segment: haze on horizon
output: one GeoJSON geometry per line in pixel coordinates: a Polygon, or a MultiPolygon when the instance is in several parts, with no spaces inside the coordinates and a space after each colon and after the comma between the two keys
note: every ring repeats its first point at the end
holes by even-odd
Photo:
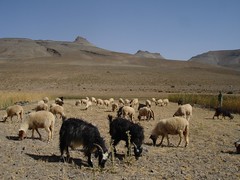
{"type": "Polygon", "coordinates": [[[128,0],[117,1],[103,0],[105,1],[90,0],[86,1],[82,0],[62,1],[64,0],[50,0],[35,1],[27,0],[23,1],[11,0],[0,1],[0,19],[1,23],[0,34],[0,38],[5,38],[10,37],[48,40],[69,41],[73,41],[78,36],[84,37],[90,42],[99,47],[114,51],[135,54],[138,50],[142,50],[157,53],[168,59],[187,60],[196,55],[212,50],[227,50],[240,49],[240,23],[239,19],[240,15],[240,1],[236,0],[210,0],[195,1],[193,0],[148,1],[128,0]]]}

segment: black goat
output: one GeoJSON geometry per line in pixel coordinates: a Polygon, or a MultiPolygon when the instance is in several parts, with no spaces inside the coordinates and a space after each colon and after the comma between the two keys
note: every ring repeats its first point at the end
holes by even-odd
{"type": "Polygon", "coordinates": [[[128,147],[128,155],[130,152],[129,138],[130,138],[130,142],[134,147],[134,154],[136,159],[141,156],[142,150],[142,146],[141,148],[144,138],[144,132],[143,127],[128,120],[123,118],[118,117],[114,119],[113,118],[111,115],[108,115],[110,131],[109,132],[111,136],[111,140],[113,144],[114,152],[116,155],[116,151],[115,146],[122,140],[126,142],[126,147],[128,147]],[[129,135],[127,134],[129,131],[129,135]]]}
{"type": "Polygon", "coordinates": [[[108,157],[108,151],[105,145],[105,143],[103,139],[100,135],[99,131],[96,127],[91,124],[80,119],[74,118],[70,118],[64,121],[63,122],[60,131],[60,142],[59,146],[60,146],[61,157],[64,158],[63,153],[64,155],[64,151],[66,151],[67,157],[67,162],[70,158],[69,149],[70,146],[73,149],[77,147],[82,145],[83,147],[84,154],[88,157],[88,162],[89,166],[93,167],[93,164],[91,158],[91,154],[95,152],[95,157],[98,157],[99,163],[98,165],[102,167],[103,168],[108,157]]]}
{"type": "Polygon", "coordinates": [[[231,114],[229,111],[225,110],[220,107],[219,107],[215,109],[215,113],[213,117],[213,119],[214,119],[216,115],[219,120],[219,117],[221,114],[224,119],[225,119],[226,116],[230,118],[231,119],[233,119],[235,117],[232,115],[231,114]]]}

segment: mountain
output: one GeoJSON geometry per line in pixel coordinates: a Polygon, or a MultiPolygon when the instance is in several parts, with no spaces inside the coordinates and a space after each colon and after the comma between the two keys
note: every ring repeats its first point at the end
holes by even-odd
{"type": "Polygon", "coordinates": [[[236,50],[228,50],[210,51],[193,57],[188,61],[194,61],[196,62],[209,64],[222,66],[234,68],[240,68],[240,49],[236,50]]]}
{"type": "Polygon", "coordinates": [[[139,52],[138,50],[136,54],[135,52],[135,56],[139,57],[148,58],[156,58],[159,59],[157,58],[162,59],[166,59],[162,56],[161,55],[160,53],[153,53],[146,51],[139,50],[139,52]]]}

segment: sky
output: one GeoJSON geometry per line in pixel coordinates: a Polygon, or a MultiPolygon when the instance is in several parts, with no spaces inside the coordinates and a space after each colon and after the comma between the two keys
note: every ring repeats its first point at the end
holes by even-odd
{"type": "Polygon", "coordinates": [[[159,53],[164,57],[168,59],[183,60],[187,60],[194,56],[210,51],[219,50],[227,50],[240,49],[240,0],[0,0],[0,38],[29,38],[35,40],[41,40],[74,41],[77,36],[83,37],[96,46],[113,51],[134,54],[139,50],[148,51],[154,53],[159,53]]]}

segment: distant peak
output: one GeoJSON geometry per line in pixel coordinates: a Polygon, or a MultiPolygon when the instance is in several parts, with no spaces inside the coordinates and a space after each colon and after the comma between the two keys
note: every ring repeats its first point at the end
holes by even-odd
{"type": "Polygon", "coordinates": [[[77,36],[74,41],[76,43],[86,45],[91,45],[92,47],[92,44],[86,39],[80,36],[77,36]]]}
{"type": "Polygon", "coordinates": [[[134,54],[139,57],[152,58],[157,58],[164,59],[164,57],[162,57],[160,53],[152,53],[148,51],[138,50],[137,53],[134,54]]]}

